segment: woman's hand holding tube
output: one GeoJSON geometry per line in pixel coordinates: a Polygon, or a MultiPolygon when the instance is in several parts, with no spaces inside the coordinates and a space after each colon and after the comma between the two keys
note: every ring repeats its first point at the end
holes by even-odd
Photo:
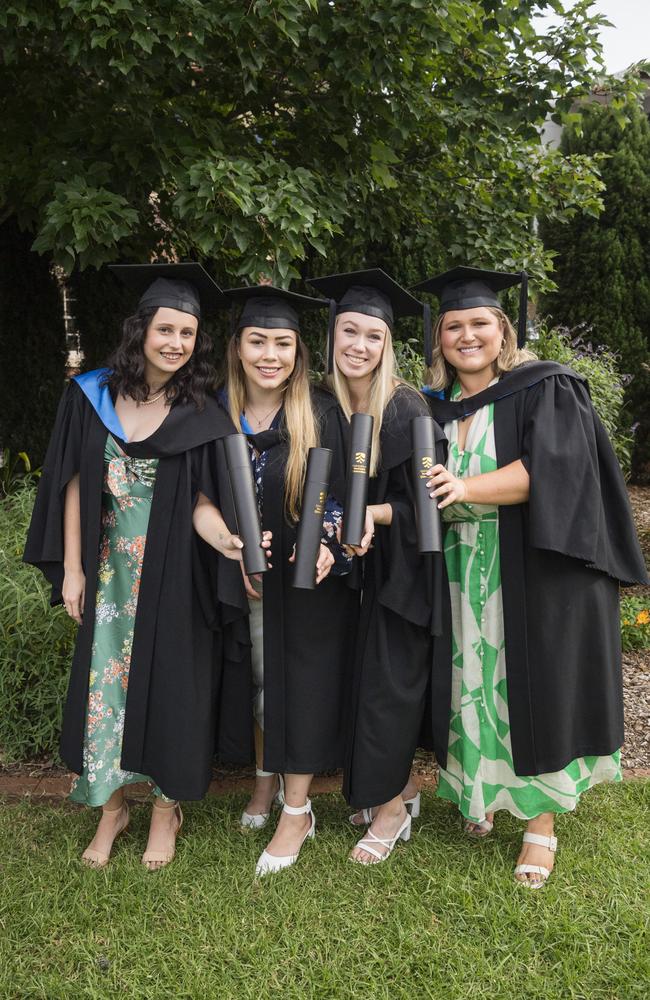
{"type": "MultiPolygon", "coordinates": [[[[364,556],[371,547],[374,538],[376,525],[390,525],[392,520],[392,506],[388,503],[376,505],[370,505],[366,509],[364,528],[364,532],[359,546],[344,546],[345,551],[360,557],[364,556]]],[[[336,534],[340,539],[340,530],[336,534]]]]}
{"type": "Polygon", "coordinates": [[[431,478],[427,483],[427,487],[432,489],[431,497],[439,499],[438,508],[442,509],[454,503],[460,503],[466,499],[467,490],[466,481],[455,476],[444,466],[439,464],[433,468],[431,478]]]}
{"type": "Polygon", "coordinates": [[[521,460],[517,460],[495,471],[461,479],[455,477],[441,464],[434,466],[426,487],[432,489],[431,498],[441,498],[438,507],[442,509],[454,503],[465,503],[499,505],[513,505],[527,502],[530,494],[530,482],[529,475],[521,460]]]}
{"type": "MultiPolygon", "coordinates": [[[[220,512],[208,498],[199,492],[193,515],[193,525],[198,534],[210,545],[226,558],[242,562],[244,543],[239,536],[230,532],[220,512]]],[[[261,545],[265,552],[268,561],[272,555],[271,549],[272,531],[263,531],[261,545]]],[[[258,598],[259,596],[253,589],[247,576],[243,574],[248,596],[258,598]]],[[[273,565],[268,562],[269,568],[273,565]]]]}
{"type": "MultiPolygon", "coordinates": [[[[316,565],[316,585],[320,583],[329,575],[331,568],[335,563],[335,559],[329,548],[325,544],[321,543],[319,549],[316,565]]],[[[296,550],[294,545],[293,551],[288,562],[295,563],[296,550]]]]}

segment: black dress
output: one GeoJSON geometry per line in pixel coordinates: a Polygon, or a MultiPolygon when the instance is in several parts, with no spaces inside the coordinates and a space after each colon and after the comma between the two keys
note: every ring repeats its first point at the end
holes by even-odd
{"type": "Polygon", "coordinates": [[[145,441],[129,444],[117,435],[114,424],[120,425],[105,391],[101,405],[92,402],[73,380],[61,400],[41,477],[23,559],[41,569],[52,586],[52,604],[61,603],[64,549],[63,520],[66,484],[79,473],[83,568],[87,581],[82,624],[78,629],[63,720],[60,755],[71,770],[81,775],[95,609],[101,521],[104,451],[108,430],[105,421],[122,450],[133,458],[158,458],[135,621],[124,725],[121,761],[122,770],[148,775],[170,799],[199,799],[205,794],[211,777],[216,701],[220,678],[222,624],[240,612],[228,605],[231,574],[219,574],[216,556],[195,534],[192,523],[193,508],[199,489],[219,505],[217,439],[234,431],[229,417],[214,399],[208,399],[202,412],[193,406],[173,405],[160,428],[145,441]]]}
{"type": "MultiPolygon", "coordinates": [[[[507,695],[515,773],[524,776],[559,771],[577,757],[610,755],[623,744],[623,708],[618,586],[649,582],[634,527],[625,484],[609,439],[591,403],[586,381],[568,368],[549,362],[531,362],[503,375],[499,382],[481,393],[458,402],[429,397],[431,413],[442,425],[494,402],[495,444],[499,468],[520,459],[530,474],[530,496],[527,503],[499,507],[499,534],[507,674],[507,695]]],[[[451,651],[449,643],[437,646],[431,709],[436,757],[446,767],[451,697],[451,651]]]]}
{"type": "MultiPolygon", "coordinates": [[[[411,422],[414,417],[428,414],[427,404],[415,391],[399,386],[386,408],[382,422],[380,470],[370,483],[369,504],[390,503],[393,512],[390,526],[377,525],[373,546],[363,559],[363,593],[354,667],[354,675],[343,786],[347,801],[355,808],[381,805],[401,793],[408,780],[414,752],[421,739],[427,695],[431,682],[435,637],[442,632],[443,606],[449,600],[445,592],[442,554],[420,555],[417,545],[411,467],[411,422]]],[[[437,426],[438,461],[444,461],[444,436],[437,426]]]]}
{"type": "MultiPolygon", "coordinates": [[[[345,576],[330,575],[312,591],[292,588],[293,565],[288,562],[296,539],[296,530],[287,520],[284,509],[284,475],[289,449],[282,421],[279,428],[249,436],[257,449],[266,452],[262,475],[262,528],[272,531],[272,567],[263,576],[264,754],[264,770],[282,773],[315,773],[337,769],[342,765],[345,734],[345,712],[349,697],[351,660],[358,615],[358,593],[345,576]]],[[[251,673],[251,646],[247,619],[235,620],[226,632],[226,647],[218,740],[219,757],[224,761],[249,763],[253,758],[253,685],[251,673]]],[[[324,391],[314,390],[312,399],[320,424],[320,444],[333,450],[332,483],[344,481],[344,423],[335,397],[324,391]]],[[[233,510],[225,505],[221,509],[232,531],[237,526],[233,510]]],[[[247,597],[241,584],[239,606],[242,611],[248,611],[247,597]]]]}

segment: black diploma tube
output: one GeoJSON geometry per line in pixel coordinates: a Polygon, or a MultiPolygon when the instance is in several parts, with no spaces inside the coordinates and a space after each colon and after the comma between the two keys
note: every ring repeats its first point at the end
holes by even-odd
{"type": "Polygon", "coordinates": [[[412,467],[418,545],[419,553],[442,552],[442,544],[441,521],[436,499],[430,497],[430,492],[426,485],[431,476],[431,471],[437,463],[435,447],[434,422],[431,416],[420,416],[413,418],[411,427],[413,451],[412,458],[412,467]]]}
{"type": "Polygon", "coordinates": [[[247,575],[263,573],[268,569],[267,558],[261,546],[262,536],[250,455],[246,437],[241,433],[227,435],[224,439],[224,444],[239,533],[244,544],[243,553],[243,565],[247,575]]]}
{"type": "Polygon", "coordinates": [[[354,413],[351,418],[347,471],[347,481],[341,541],[343,545],[359,546],[363,537],[368,493],[368,485],[372,436],[374,419],[371,415],[363,413],[354,413]]]}
{"type": "Polygon", "coordinates": [[[310,448],[308,458],[300,520],[297,531],[296,548],[293,587],[304,589],[314,589],[316,585],[316,564],[322,536],[325,504],[328,493],[332,453],[331,449],[323,448],[310,448]]]}

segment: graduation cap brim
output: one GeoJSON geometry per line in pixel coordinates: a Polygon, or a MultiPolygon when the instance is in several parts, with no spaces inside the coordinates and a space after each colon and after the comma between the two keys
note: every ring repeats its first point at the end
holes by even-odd
{"type": "Polygon", "coordinates": [[[201,265],[195,262],[134,265],[128,264],[109,265],[108,269],[130,290],[140,296],[141,305],[173,308],[195,315],[198,319],[202,313],[226,307],[228,303],[222,290],[201,265]],[[196,295],[188,298],[180,288],[169,288],[166,293],[147,295],[153,284],[161,278],[166,282],[183,283],[192,286],[196,295]]]}
{"type": "Polygon", "coordinates": [[[361,299],[356,304],[346,293],[355,288],[373,289],[390,302],[394,319],[403,316],[417,316],[422,314],[422,303],[380,268],[371,269],[307,279],[308,283],[320,293],[337,302],[338,312],[355,311],[375,316],[375,312],[366,312],[369,303],[361,299]],[[349,301],[342,302],[344,298],[349,301]]]}
{"type": "Polygon", "coordinates": [[[365,270],[308,279],[308,283],[318,291],[328,296],[331,303],[328,331],[327,370],[329,375],[333,370],[334,330],[337,313],[356,312],[380,318],[385,321],[391,330],[395,319],[401,316],[423,316],[424,330],[424,347],[425,363],[431,365],[432,337],[429,307],[418,300],[379,267],[365,270]],[[363,294],[355,301],[354,290],[358,288],[370,292],[374,289],[380,295],[374,304],[371,295],[363,294]],[[390,313],[382,300],[387,300],[390,313]]]}
{"type": "Polygon", "coordinates": [[[466,266],[458,266],[448,271],[413,285],[412,289],[419,292],[430,292],[439,298],[441,314],[445,312],[483,307],[502,308],[498,297],[498,293],[520,284],[519,311],[517,338],[518,347],[523,347],[526,337],[528,286],[527,272],[503,272],[466,266]]]}
{"type": "Polygon", "coordinates": [[[300,334],[299,312],[303,310],[314,310],[328,308],[328,300],[304,295],[270,285],[260,285],[230,289],[224,292],[234,308],[241,303],[243,307],[238,321],[234,312],[230,315],[233,333],[247,326],[258,326],[264,329],[291,329],[300,334]]]}

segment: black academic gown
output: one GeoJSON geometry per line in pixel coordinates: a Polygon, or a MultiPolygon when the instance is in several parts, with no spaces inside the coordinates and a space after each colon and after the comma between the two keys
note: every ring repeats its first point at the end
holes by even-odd
{"type": "MultiPolygon", "coordinates": [[[[503,375],[499,382],[478,395],[455,403],[429,398],[432,415],[442,424],[494,401],[495,444],[499,468],[521,459],[531,477],[529,502],[499,507],[499,531],[509,715],[515,773],[524,776],[559,771],[576,757],[611,754],[623,744],[623,708],[618,586],[649,582],[635,531],[624,481],[609,439],[591,403],[586,381],[568,368],[549,362],[531,362],[503,375]]],[[[451,698],[451,647],[439,644],[432,691],[432,714],[436,756],[442,766],[446,766],[451,698]]]]}
{"type": "MultiPolygon", "coordinates": [[[[234,430],[229,417],[214,399],[208,399],[202,412],[193,406],[173,405],[161,427],[145,441],[129,444],[117,437],[120,447],[133,457],[159,459],[149,521],[135,625],[126,707],[121,762],[122,769],[150,776],[168,798],[200,799],[210,782],[214,740],[215,699],[219,681],[221,625],[240,612],[228,603],[228,580],[218,578],[216,558],[193,531],[192,514],[198,489],[218,504],[217,440],[234,430]]],[[[87,582],[82,624],[78,629],[63,720],[60,755],[72,771],[81,774],[96,597],[106,426],[74,380],[67,388],[61,402],[43,468],[23,559],[40,568],[52,586],[52,604],[61,603],[64,546],[63,517],[66,484],[79,472],[82,540],[82,563],[87,582]]]]}
{"type": "MultiPolygon", "coordinates": [[[[355,662],[343,788],[347,801],[355,808],[381,805],[401,793],[408,780],[414,752],[419,742],[433,665],[434,636],[440,635],[444,603],[448,601],[441,554],[419,554],[417,543],[411,463],[411,421],[415,416],[428,415],[427,405],[415,391],[399,387],[385,409],[381,432],[381,465],[377,476],[370,481],[368,504],[392,504],[391,526],[376,526],[374,545],[363,559],[363,595],[355,662]]],[[[438,461],[444,461],[444,435],[436,426],[438,461]]]]}
{"type": "MultiPolygon", "coordinates": [[[[288,523],[284,510],[284,473],[289,449],[282,428],[250,436],[260,450],[269,450],[263,477],[263,529],[272,531],[272,567],[263,576],[264,730],[264,770],[282,773],[315,773],[337,769],[342,765],[345,731],[345,713],[350,687],[350,665],[358,614],[358,591],[354,590],[346,576],[329,576],[312,591],[292,588],[293,565],[288,562],[296,539],[296,529],[288,523]]],[[[246,763],[253,761],[253,694],[248,626],[246,619],[233,621],[225,636],[226,646],[218,739],[218,754],[223,761],[246,763]]],[[[343,418],[333,395],[316,389],[311,397],[320,423],[320,444],[333,450],[331,482],[343,482],[345,460],[343,418]]],[[[237,529],[233,509],[225,503],[221,511],[232,530],[237,529]]],[[[240,589],[240,610],[249,612],[243,584],[240,589]]]]}

